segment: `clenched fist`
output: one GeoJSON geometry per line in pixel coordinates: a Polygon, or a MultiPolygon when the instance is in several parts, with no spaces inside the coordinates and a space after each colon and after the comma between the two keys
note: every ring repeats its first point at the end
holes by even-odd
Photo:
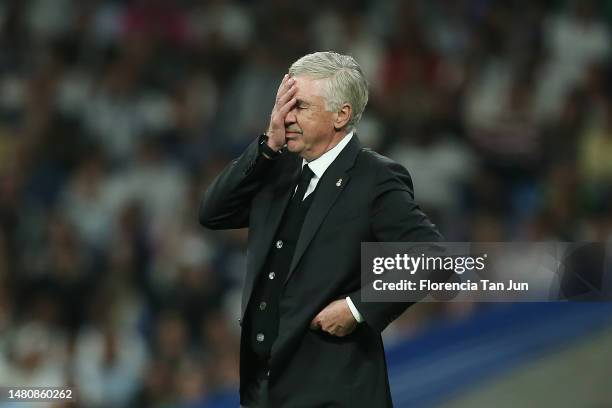
{"type": "Polygon", "coordinates": [[[310,324],[310,328],[314,330],[320,329],[334,336],[342,337],[347,335],[354,331],[358,323],[355,319],[349,307],[346,299],[340,299],[332,302],[317,314],[310,324]]]}

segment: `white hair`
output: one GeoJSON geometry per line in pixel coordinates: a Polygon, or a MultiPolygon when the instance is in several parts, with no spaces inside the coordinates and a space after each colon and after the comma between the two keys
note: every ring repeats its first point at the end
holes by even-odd
{"type": "Polygon", "coordinates": [[[328,51],[326,52],[317,52],[305,55],[293,63],[289,69],[289,75],[294,76],[305,76],[315,79],[326,79],[326,110],[334,112],[339,111],[343,104],[348,103],[352,108],[352,115],[347,125],[348,130],[353,130],[360,120],[368,100],[368,84],[360,66],[353,57],[339,54],[335,52],[328,51]]]}

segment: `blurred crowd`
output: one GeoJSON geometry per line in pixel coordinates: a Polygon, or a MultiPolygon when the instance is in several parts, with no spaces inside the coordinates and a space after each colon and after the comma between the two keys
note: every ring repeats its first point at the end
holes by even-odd
{"type": "Polygon", "coordinates": [[[211,407],[228,390],[235,394],[238,378],[239,293],[244,273],[246,230],[210,233],[197,225],[198,202],[208,182],[266,128],[277,87],[292,61],[309,52],[329,49],[355,56],[370,81],[370,101],[357,132],[363,144],[395,159],[411,171],[417,200],[449,240],[606,240],[612,238],[612,89],[611,39],[612,1],[441,0],[387,1],[316,0],[308,2],[273,0],[5,0],[0,3],[0,385],[72,386],[83,407],[211,407]]]}

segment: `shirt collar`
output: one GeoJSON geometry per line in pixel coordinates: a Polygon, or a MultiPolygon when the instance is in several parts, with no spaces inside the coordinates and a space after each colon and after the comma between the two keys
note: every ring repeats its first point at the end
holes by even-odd
{"type": "Polygon", "coordinates": [[[331,149],[316,159],[310,162],[307,162],[304,158],[302,162],[302,167],[307,164],[309,165],[309,167],[313,172],[317,178],[321,178],[327,169],[345,147],[349,143],[353,136],[354,131],[351,131],[335,146],[331,149]]]}

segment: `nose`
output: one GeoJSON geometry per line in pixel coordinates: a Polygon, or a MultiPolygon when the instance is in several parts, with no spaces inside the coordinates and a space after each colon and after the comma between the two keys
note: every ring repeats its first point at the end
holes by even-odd
{"type": "Polygon", "coordinates": [[[285,124],[286,126],[289,125],[296,123],[296,108],[295,106],[291,108],[285,117],[285,124]]]}

